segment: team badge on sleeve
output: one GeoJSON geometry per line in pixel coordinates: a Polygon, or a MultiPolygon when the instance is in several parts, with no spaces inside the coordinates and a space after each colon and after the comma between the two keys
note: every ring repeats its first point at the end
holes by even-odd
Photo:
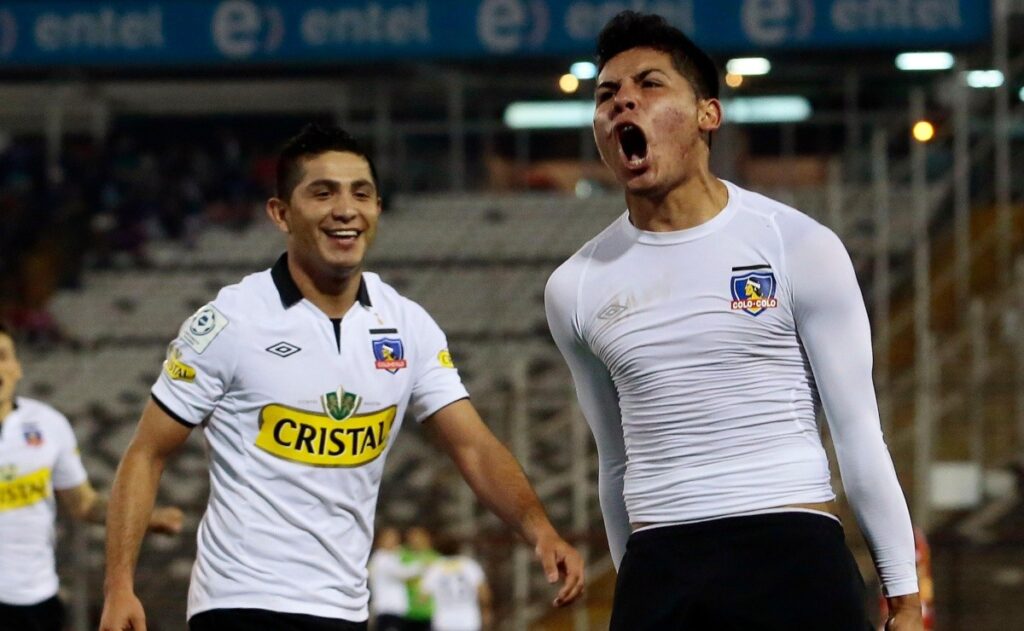
{"type": "Polygon", "coordinates": [[[455,367],[450,351],[446,348],[441,350],[438,354],[437,358],[440,365],[445,368],[450,368],[454,369],[455,367]]]}
{"type": "Polygon", "coordinates": [[[757,317],[767,309],[778,307],[778,301],[775,296],[778,285],[772,271],[751,271],[731,277],[731,292],[733,299],[731,303],[732,310],[740,310],[757,317]]]}
{"type": "Polygon", "coordinates": [[[183,325],[179,334],[180,339],[197,353],[202,354],[210,344],[229,323],[228,319],[218,310],[212,304],[208,304],[199,310],[183,325]]]}
{"type": "Polygon", "coordinates": [[[373,352],[376,359],[375,365],[378,370],[386,370],[393,374],[407,366],[407,362],[404,358],[404,346],[400,338],[382,338],[373,340],[372,341],[373,352]]]}
{"type": "Polygon", "coordinates": [[[43,446],[43,435],[38,426],[25,424],[23,433],[26,444],[35,447],[43,446]]]}

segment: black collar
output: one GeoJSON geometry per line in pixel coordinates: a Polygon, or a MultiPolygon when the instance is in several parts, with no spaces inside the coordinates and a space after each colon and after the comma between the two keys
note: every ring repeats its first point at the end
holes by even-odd
{"type": "MultiPolygon", "coordinates": [[[[271,275],[282,304],[286,309],[292,307],[303,299],[303,295],[290,273],[287,262],[287,253],[283,253],[271,269],[271,275]]],[[[357,298],[358,302],[365,307],[373,307],[365,280],[361,275],[357,298]]]]}

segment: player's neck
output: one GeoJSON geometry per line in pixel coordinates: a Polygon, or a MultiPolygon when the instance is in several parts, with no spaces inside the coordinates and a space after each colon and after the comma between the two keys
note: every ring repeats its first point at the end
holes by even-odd
{"type": "Polygon", "coordinates": [[[692,177],[687,178],[662,195],[652,196],[643,196],[626,193],[626,199],[631,223],[638,229],[653,232],[663,232],[683,230],[696,227],[712,219],[726,207],[729,197],[728,188],[705,167],[692,177]]]}
{"type": "Polygon", "coordinates": [[[299,262],[298,257],[288,256],[288,267],[292,277],[304,297],[316,306],[330,318],[340,318],[344,316],[356,301],[361,280],[361,267],[342,276],[334,276],[309,270],[299,262]]]}
{"type": "Polygon", "coordinates": [[[13,399],[0,401],[0,424],[2,424],[11,413],[13,409],[14,404],[13,399]]]}

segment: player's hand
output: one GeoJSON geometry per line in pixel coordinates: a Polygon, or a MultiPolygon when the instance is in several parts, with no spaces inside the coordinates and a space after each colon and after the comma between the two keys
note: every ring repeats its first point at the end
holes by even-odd
{"type": "Polygon", "coordinates": [[[152,511],[148,527],[150,532],[168,535],[175,535],[181,532],[184,518],[184,514],[182,510],[173,506],[166,507],[157,507],[152,511]]]}
{"type": "Polygon", "coordinates": [[[551,534],[538,539],[535,548],[535,555],[540,562],[549,583],[553,584],[562,579],[563,585],[553,602],[555,607],[563,607],[572,603],[581,595],[584,585],[584,567],[582,559],[578,552],[558,535],[553,532],[551,534]]]}
{"type": "Polygon", "coordinates": [[[887,598],[888,612],[888,618],[885,625],[885,631],[923,631],[922,610],[919,595],[915,593],[902,596],[887,598]]]}
{"type": "Polygon", "coordinates": [[[146,631],[146,624],[144,611],[141,603],[132,590],[118,590],[108,592],[104,604],[99,631],[146,631]]]}

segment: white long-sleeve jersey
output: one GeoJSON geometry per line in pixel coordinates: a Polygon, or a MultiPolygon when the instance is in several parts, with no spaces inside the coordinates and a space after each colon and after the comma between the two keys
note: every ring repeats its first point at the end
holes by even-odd
{"type": "Polygon", "coordinates": [[[918,591],[910,516],[881,432],[872,379],[872,351],[868,318],[849,256],[835,234],[799,211],[726,182],[730,201],[712,220],[691,229],[659,233],[637,230],[624,214],[557,269],[547,284],[545,299],[549,328],[571,371],[581,406],[597,442],[601,504],[613,558],[618,566],[633,523],[671,524],[742,515],[793,504],[833,500],[828,463],[816,422],[817,407],[823,404],[833,438],[846,493],[867,540],[888,597],[918,591]]]}

